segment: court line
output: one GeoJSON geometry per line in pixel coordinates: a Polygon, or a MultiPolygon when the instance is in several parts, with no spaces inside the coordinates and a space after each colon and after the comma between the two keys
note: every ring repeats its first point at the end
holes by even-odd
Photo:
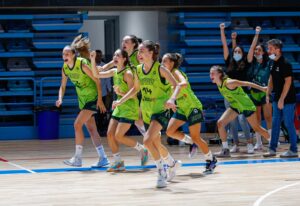
{"type": "Polygon", "coordinates": [[[254,206],[259,206],[262,201],[273,194],[285,189],[289,187],[290,187],[300,184],[300,182],[295,182],[297,183],[290,184],[276,189],[269,192],[262,196],[258,199],[256,201],[253,205],[254,206]]]}
{"type": "MultiPolygon", "coordinates": [[[[75,168],[77,167],[72,167],[68,168],[47,168],[41,169],[27,170],[29,169],[21,170],[0,170],[0,175],[3,174],[14,174],[35,173],[54,173],[59,172],[90,171],[106,171],[108,167],[101,168],[81,167],[75,168]]],[[[248,160],[228,161],[218,162],[218,165],[230,165],[261,164],[279,163],[290,162],[300,162],[300,158],[293,158],[289,159],[268,159],[248,160]]],[[[157,167],[154,165],[147,165],[145,166],[126,166],[127,171],[128,170],[136,170],[151,169],[157,167]]],[[[181,166],[185,167],[188,167],[205,166],[205,163],[185,163],[181,166]]]]}
{"type": "MultiPolygon", "coordinates": [[[[0,157],[0,161],[3,162],[4,162],[10,165],[18,168],[22,170],[20,171],[24,170],[30,173],[37,173],[33,171],[22,166],[9,161],[0,157]]],[[[19,170],[14,170],[17,171],[19,170]]]]}

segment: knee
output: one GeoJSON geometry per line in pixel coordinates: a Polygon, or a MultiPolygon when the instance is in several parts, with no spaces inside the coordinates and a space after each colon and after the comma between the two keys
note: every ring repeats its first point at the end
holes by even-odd
{"type": "Polygon", "coordinates": [[[176,130],[175,131],[172,127],[168,127],[168,128],[166,132],[167,136],[172,137],[173,137],[176,130]]]}
{"type": "Polygon", "coordinates": [[[115,134],[114,131],[107,131],[107,138],[109,139],[114,138],[115,134]]]}
{"type": "Polygon", "coordinates": [[[124,135],[120,133],[117,132],[115,135],[115,139],[119,142],[122,142],[123,141],[123,137],[124,135]]]}
{"type": "Polygon", "coordinates": [[[74,124],[74,129],[77,130],[81,130],[83,126],[83,123],[80,121],[75,121],[74,124]]]}
{"type": "Polygon", "coordinates": [[[219,128],[221,128],[226,126],[224,122],[224,121],[219,119],[217,122],[218,129],[219,128]]]}
{"type": "Polygon", "coordinates": [[[145,137],[143,143],[146,148],[152,147],[151,146],[153,143],[151,139],[148,135],[145,135],[145,137]]]}

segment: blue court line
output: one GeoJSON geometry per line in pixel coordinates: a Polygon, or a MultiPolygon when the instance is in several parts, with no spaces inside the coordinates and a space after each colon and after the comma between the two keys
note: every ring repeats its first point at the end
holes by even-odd
{"type": "MultiPolygon", "coordinates": [[[[289,159],[268,159],[248,160],[240,160],[228,161],[218,162],[218,165],[232,165],[263,164],[275,163],[294,162],[300,162],[300,158],[291,158],[289,159]]],[[[32,171],[36,172],[37,173],[49,173],[68,172],[74,172],[95,171],[106,171],[108,167],[99,168],[83,167],[79,167],[77,168],[59,168],[39,169],[33,169],[32,171]]],[[[9,174],[20,174],[31,173],[25,170],[0,170],[0,175],[9,174]]],[[[126,170],[135,170],[152,169],[156,167],[155,165],[147,165],[145,166],[126,166],[126,170]]],[[[185,163],[181,166],[185,167],[188,167],[205,166],[205,163],[185,163]]]]}

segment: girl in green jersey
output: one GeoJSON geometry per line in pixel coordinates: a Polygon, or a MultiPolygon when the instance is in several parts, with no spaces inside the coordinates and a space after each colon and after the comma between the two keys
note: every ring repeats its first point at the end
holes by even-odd
{"type": "MultiPolygon", "coordinates": [[[[130,64],[134,67],[136,67],[140,64],[138,58],[138,47],[142,40],[136,36],[134,35],[127,35],[123,37],[121,46],[123,50],[124,50],[128,53],[129,59],[130,64]]],[[[144,125],[142,118],[141,111],[139,111],[139,119],[135,121],[135,125],[138,129],[140,133],[144,136],[146,131],[144,125]]],[[[114,65],[113,61],[110,62],[102,67],[101,70],[107,70],[113,67],[114,65]]],[[[115,92],[119,92],[117,91],[116,90],[119,88],[115,87],[114,89],[115,89],[115,92]]],[[[139,95],[137,95],[138,97],[139,99],[139,95]]]]}
{"type": "MultiPolygon", "coordinates": [[[[127,137],[126,133],[130,128],[133,123],[138,119],[139,115],[138,110],[139,106],[137,97],[133,97],[127,101],[123,104],[115,108],[114,109],[108,128],[107,136],[109,145],[112,151],[115,162],[113,163],[107,171],[109,172],[120,171],[125,171],[124,161],[122,161],[119,151],[119,143],[121,143],[134,148],[138,150],[141,154],[141,165],[145,165],[148,160],[148,152],[143,145],[139,143],[135,140],[127,137]]],[[[95,78],[106,78],[113,77],[114,86],[118,86],[118,91],[117,95],[119,100],[123,96],[133,87],[134,83],[134,73],[130,67],[129,58],[127,52],[119,49],[114,53],[113,60],[114,63],[117,68],[108,70],[109,71],[98,72],[95,61],[96,53],[92,51],[91,56],[92,70],[95,78]]]]}
{"type": "Polygon", "coordinates": [[[170,71],[165,68],[160,66],[160,64],[157,60],[159,53],[159,45],[151,41],[147,40],[140,44],[138,50],[139,59],[142,64],[137,67],[136,77],[134,79],[134,87],[124,96],[121,99],[114,102],[113,107],[119,106],[135,95],[141,89],[141,103],[142,117],[147,129],[144,139],[144,144],[151,154],[156,163],[158,171],[157,188],[165,187],[167,185],[166,181],[175,177],[176,169],[181,166],[180,161],[175,161],[166,148],[162,145],[161,140],[160,131],[167,126],[170,116],[168,109],[176,110],[175,100],[180,91],[180,86],[170,71]],[[163,160],[167,163],[168,167],[168,177],[167,172],[163,165],[163,160]],[[172,96],[171,94],[171,86],[175,87],[172,96]]]}
{"type": "Polygon", "coordinates": [[[207,143],[202,139],[200,135],[201,127],[201,123],[203,120],[202,105],[192,90],[187,77],[185,73],[179,69],[180,64],[182,60],[182,56],[177,53],[168,53],[163,56],[162,61],[163,65],[170,71],[176,79],[179,84],[186,87],[181,89],[181,90],[176,100],[177,109],[169,122],[167,130],[167,135],[174,138],[185,142],[189,144],[195,143],[201,149],[205,156],[206,160],[206,168],[205,173],[212,173],[216,165],[217,161],[208,147],[207,143]],[[179,129],[186,121],[189,125],[190,137],[179,130],[179,129]]]}
{"type": "Polygon", "coordinates": [[[63,56],[64,64],[62,70],[62,76],[61,85],[59,91],[59,98],[56,102],[56,106],[60,107],[63,102],[63,98],[65,93],[68,77],[75,86],[78,97],[80,111],[76,119],[74,124],[76,149],[75,154],[70,160],[65,160],[64,163],[68,165],[78,167],[82,166],[82,153],[84,138],[83,130],[82,129],[83,125],[86,125],[94,145],[99,155],[99,162],[96,164],[99,166],[104,166],[109,164],[108,160],[103,147],[101,143],[99,134],[98,133],[94,117],[93,116],[97,111],[100,108],[101,111],[105,112],[105,106],[99,102],[102,102],[101,88],[98,80],[92,76],[92,72],[89,67],[87,60],[79,57],[76,57],[75,52],[76,51],[69,46],[66,46],[63,50],[63,56]]]}
{"type": "Polygon", "coordinates": [[[259,125],[255,112],[256,108],[250,97],[243,91],[242,86],[251,87],[262,91],[266,91],[266,87],[262,87],[253,83],[249,82],[236,80],[232,79],[226,77],[222,67],[218,66],[213,66],[210,70],[210,75],[211,81],[217,85],[220,92],[229,103],[230,107],[226,110],[217,122],[219,134],[222,141],[223,148],[220,152],[215,155],[218,157],[230,157],[230,152],[228,146],[227,139],[227,135],[226,131],[225,126],[236,118],[240,114],[244,114],[247,120],[255,132],[259,132],[262,136],[268,140],[270,139],[270,136],[266,130],[259,125]]]}
{"type": "MultiPolygon", "coordinates": [[[[247,56],[248,63],[252,64],[249,68],[248,74],[249,78],[252,82],[262,86],[267,86],[270,74],[270,62],[265,46],[261,44],[257,44],[258,42],[259,34],[262,28],[258,26],[255,31],[255,35],[254,37],[247,56]]],[[[261,113],[263,109],[264,120],[265,119],[269,134],[271,134],[272,122],[272,104],[266,102],[266,92],[262,92],[255,89],[250,89],[250,96],[256,106],[256,112],[259,123],[261,123],[261,113]]],[[[257,150],[262,150],[263,146],[260,134],[255,133],[256,143],[254,149],[257,150]]]]}

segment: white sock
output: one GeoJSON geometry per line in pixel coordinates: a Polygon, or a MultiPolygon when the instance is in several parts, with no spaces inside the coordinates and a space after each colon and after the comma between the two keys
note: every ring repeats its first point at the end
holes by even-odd
{"type": "Polygon", "coordinates": [[[107,158],[106,153],[105,153],[103,145],[99,145],[101,146],[96,147],[97,152],[99,156],[99,157],[106,158],[107,158]]]}
{"type": "Polygon", "coordinates": [[[210,151],[206,154],[204,154],[206,160],[211,160],[212,161],[213,160],[213,156],[211,151],[210,151]]]}
{"type": "Polygon", "coordinates": [[[188,144],[193,144],[193,143],[192,139],[189,135],[185,134],[183,139],[180,141],[182,141],[188,144]]]}
{"type": "Polygon", "coordinates": [[[144,148],[144,146],[138,142],[137,142],[136,146],[134,148],[139,151],[143,150],[144,148]]]}
{"type": "Polygon", "coordinates": [[[170,154],[169,152],[167,156],[163,158],[165,162],[166,162],[168,166],[173,167],[175,163],[175,160],[174,159],[170,154]]]}
{"type": "Polygon", "coordinates": [[[261,135],[257,132],[255,132],[256,144],[261,145],[262,143],[261,135]]]}
{"type": "Polygon", "coordinates": [[[114,155],[113,153],[113,157],[115,161],[116,162],[121,162],[121,157],[120,153],[115,153],[114,155]]]}
{"type": "Polygon", "coordinates": [[[83,147],[82,145],[76,145],[75,150],[75,157],[80,158],[82,157],[82,153],[83,147]]]}
{"type": "Polygon", "coordinates": [[[226,141],[223,142],[222,140],[222,145],[224,149],[229,149],[228,142],[226,141]]]}
{"type": "Polygon", "coordinates": [[[163,163],[162,159],[158,159],[160,160],[156,160],[155,163],[158,170],[159,170],[163,169],[163,163]]]}
{"type": "Polygon", "coordinates": [[[136,124],[135,125],[139,131],[142,135],[143,136],[145,136],[146,130],[143,124],[143,126],[140,126],[136,124]]]}

